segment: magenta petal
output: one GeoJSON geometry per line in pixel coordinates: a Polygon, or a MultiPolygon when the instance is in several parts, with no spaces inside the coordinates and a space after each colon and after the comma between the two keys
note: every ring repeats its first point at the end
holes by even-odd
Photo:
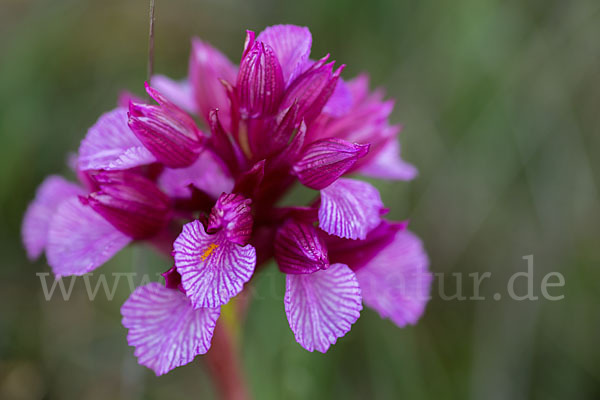
{"type": "Polygon", "coordinates": [[[122,323],[129,331],[127,336],[128,344],[135,347],[135,354],[139,363],[153,370],[157,376],[162,375],[177,367],[184,365],[192,361],[196,355],[205,353],[209,350],[213,334],[220,312],[220,308],[206,308],[194,309],[184,294],[177,290],[167,288],[160,284],[154,282],[137,288],[121,307],[122,323]]]}
{"type": "Polygon", "coordinates": [[[284,82],[280,64],[272,48],[267,44],[257,41],[250,43],[244,53],[237,78],[236,89],[236,93],[240,108],[243,117],[249,118],[270,115],[275,113],[284,90],[284,82]]]}
{"type": "Polygon", "coordinates": [[[417,174],[417,169],[412,165],[406,162],[400,158],[400,145],[396,137],[392,137],[388,142],[367,165],[360,168],[360,173],[370,177],[385,179],[410,180],[414,179],[417,174]]]}
{"type": "Polygon", "coordinates": [[[264,178],[265,172],[265,167],[266,161],[262,160],[253,165],[250,169],[244,172],[239,176],[237,177],[233,192],[249,197],[253,197],[257,191],[264,178]]]}
{"type": "Polygon", "coordinates": [[[236,67],[231,63],[225,55],[202,40],[194,38],[192,42],[192,50],[189,63],[189,79],[192,86],[196,103],[200,113],[208,124],[210,111],[214,109],[219,109],[221,119],[226,129],[230,129],[230,102],[226,91],[221,81],[235,82],[237,71],[236,67]]]}
{"type": "Polygon", "coordinates": [[[121,170],[151,163],[157,160],[143,145],[129,128],[126,108],[118,108],[101,116],[98,120],[88,131],[79,148],[78,168],[82,170],[121,170]]]}
{"type": "Polygon", "coordinates": [[[272,160],[270,167],[273,169],[277,169],[283,167],[287,167],[293,164],[299,157],[305,142],[307,129],[306,125],[303,121],[298,128],[296,133],[289,142],[272,160]]]}
{"type": "MultiPolygon", "coordinates": [[[[179,289],[181,285],[181,276],[177,271],[175,266],[172,266],[170,269],[160,274],[165,280],[165,286],[170,289],[179,289]]],[[[184,293],[182,289],[182,293],[184,293]]]]}
{"type": "Polygon", "coordinates": [[[312,37],[309,28],[292,25],[276,25],[267,28],[259,34],[256,40],[267,44],[272,47],[282,67],[284,80],[287,84],[300,74],[302,69],[309,57],[312,43],[312,37]]]}
{"type": "Polygon", "coordinates": [[[147,178],[129,171],[102,171],[91,176],[98,189],[82,200],[101,215],[116,228],[127,235],[135,239],[146,239],[154,235],[164,228],[171,218],[171,201],[169,197],[159,190],[155,183],[147,178]]]}
{"type": "MultiPolygon", "coordinates": [[[[196,104],[193,92],[191,86],[187,80],[183,80],[179,82],[162,75],[154,75],[151,80],[151,84],[154,88],[165,96],[172,103],[186,111],[192,113],[196,113],[196,104]]],[[[134,100],[134,102],[140,102],[134,100]]]]}
{"type": "Polygon", "coordinates": [[[345,66],[341,66],[333,73],[333,66],[334,62],[327,63],[328,55],[312,65],[296,79],[292,83],[287,89],[281,102],[281,109],[286,108],[297,102],[299,108],[298,115],[302,117],[308,125],[311,122],[319,115],[333,93],[341,73],[345,66]]]}
{"type": "Polygon", "coordinates": [[[183,226],[182,232],[173,244],[175,265],[182,278],[182,285],[195,308],[206,307],[216,307],[226,303],[243,289],[243,285],[249,280],[253,273],[256,262],[256,250],[250,245],[240,246],[227,240],[221,232],[209,236],[201,222],[196,220],[183,226]]]}
{"type": "Polygon", "coordinates": [[[135,94],[131,92],[126,90],[123,90],[119,93],[117,103],[118,107],[124,108],[128,108],[130,102],[144,103],[148,101],[146,100],[141,98],[135,94]]]}
{"type": "Polygon", "coordinates": [[[197,160],[199,153],[202,151],[205,139],[202,132],[198,129],[193,119],[186,113],[153,88],[146,84],[147,93],[160,105],[150,105],[131,102],[129,106],[128,125],[140,142],[155,156],[158,161],[171,168],[180,168],[187,167],[197,160]]]}
{"type": "Polygon", "coordinates": [[[72,198],[61,203],[50,223],[46,252],[48,263],[57,277],[72,275],[82,275],[100,266],[128,244],[132,239],[119,231],[91,208],[82,204],[78,198],[72,198]]]}
{"type": "Polygon", "coordinates": [[[47,243],[48,233],[51,220],[60,204],[66,200],[84,194],[83,189],[77,185],[68,181],[61,177],[52,175],[46,178],[37,190],[35,198],[28,207],[23,219],[22,228],[22,239],[29,259],[33,260],[39,257],[45,248],[47,243]]]}
{"type": "Polygon", "coordinates": [[[275,257],[281,271],[288,274],[305,274],[312,273],[321,269],[327,269],[329,266],[327,250],[322,233],[311,224],[289,220],[278,230],[275,241],[275,257]]]}
{"type": "Polygon", "coordinates": [[[250,238],[252,231],[253,220],[251,212],[251,200],[239,194],[231,193],[223,193],[218,199],[209,216],[208,223],[208,232],[212,233],[220,231],[225,238],[230,242],[240,245],[245,245],[250,238]]]}
{"type": "Polygon", "coordinates": [[[429,299],[429,294],[433,276],[428,270],[429,261],[419,238],[408,230],[396,232],[395,239],[367,264],[356,272],[357,277],[362,291],[364,303],[378,312],[382,318],[389,318],[400,327],[410,324],[415,324],[422,314],[429,299]]]}
{"type": "Polygon", "coordinates": [[[369,145],[363,145],[347,142],[341,139],[332,138],[315,142],[309,145],[304,151],[303,156],[293,165],[293,170],[300,180],[304,185],[317,190],[322,189],[328,186],[353,167],[357,160],[365,155],[369,149],[369,145]]]}
{"type": "Polygon", "coordinates": [[[191,185],[215,198],[224,192],[231,192],[235,183],[220,160],[210,150],[204,150],[199,156],[195,163],[188,167],[175,169],[165,168],[158,180],[159,185],[169,196],[183,198],[187,198],[191,196],[192,192],[189,185],[191,185]]]}
{"type": "Polygon", "coordinates": [[[325,113],[335,117],[339,117],[347,114],[350,110],[353,104],[353,97],[351,92],[346,83],[340,78],[337,82],[335,89],[323,109],[323,113],[325,113]]]}
{"type": "Polygon", "coordinates": [[[298,343],[307,350],[311,352],[315,350],[324,353],[336,342],[337,338],[344,336],[351,328],[352,324],[359,318],[362,308],[360,288],[354,272],[347,266],[343,264],[333,264],[329,269],[315,272],[311,274],[291,275],[286,276],[285,310],[288,321],[298,343]]]}
{"type": "Polygon", "coordinates": [[[345,178],[341,178],[321,191],[321,203],[319,209],[319,227],[329,234],[350,239],[364,239],[371,230],[378,226],[381,220],[380,216],[383,205],[378,190],[368,183],[345,178]]]}
{"type": "Polygon", "coordinates": [[[393,241],[397,232],[406,229],[408,221],[394,222],[383,220],[378,226],[369,232],[365,240],[358,240],[345,239],[330,235],[326,237],[326,243],[330,259],[332,263],[341,263],[346,264],[354,270],[355,272],[367,264],[393,241]]]}

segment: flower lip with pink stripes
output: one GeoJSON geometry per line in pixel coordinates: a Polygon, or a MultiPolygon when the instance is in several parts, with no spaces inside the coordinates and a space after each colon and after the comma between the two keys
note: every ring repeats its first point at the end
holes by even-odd
{"type": "Polygon", "coordinates": [[[281,302],[296,341],[308,351],[326,352],[336,341],[350,331],[365,304],[400,327],[416,323],[424,312],[431,283],[427,257],[420,240],[406,229],[406,223],[384,220],[387,211],[377,189],[367,182],[348,177],[352,174],[384,179],[409,180],[416,176],[416,168],[399,158],[398,127],[388,123],[394,103],[384,100],[380,91],[370,92],[365,74],[346,82],[340,77],[345,65],[336,67],[329,55],[310,59],[312,36],[307,28],[290,25],[270,26],[258,35],[248,30],[239,67],[208,43],[193,39],[188,79],[177,81],[155,75],[145,89],[156,105],[128,95],[121,96],[118,107],[102,115],[82,140],[75,167],[80,184],[53,175],[44,181],[24,217],[22,232],[27,255],[33,260],[43,253],[56,276],[81,275],[96,269],[131,242],[145,240],[159,248],[172,248],[173,265],[163,274],[166,284],[152,283],[137,288],[121,308],[122,321],[139,362],[161,375],[208,352],[222,306],[237,296],[268,261],[274,257],[285,280],[285,295],[281,302]],[[280,206],[280,201],[296,183],[315,190],[315,200],[308,205],[280,206]]]}

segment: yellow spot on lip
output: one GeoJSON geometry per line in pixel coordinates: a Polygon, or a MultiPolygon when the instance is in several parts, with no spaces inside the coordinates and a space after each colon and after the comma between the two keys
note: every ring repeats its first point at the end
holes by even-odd
{"type": "Polygon", "coordinates": [[[220,245],[212,243],[214,244],[210,244],[209,246],[202,255],[201,258],[202,261],[204,261],[212,254],[215,249],[219,247],[219,246],[220,245]]]}

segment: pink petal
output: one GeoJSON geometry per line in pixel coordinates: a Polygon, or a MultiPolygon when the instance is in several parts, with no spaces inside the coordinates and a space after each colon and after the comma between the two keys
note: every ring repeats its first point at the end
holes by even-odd
{"type": "Polygon", "coordinates": [[[383,206],[379,193],[376,188],[366,182],[351,179],[341,178],[326,188],[321,190],[321,202],[318,215],[320,228],[332,235],[350,239],[364,239],[371,230],[378,226],[381,221],[380,217],[383,206]]]}
{"type": "Polygon", "coordinates": [[[244,285],[253,274],[256,262],[256,251],[252,245],[241,246],[227,240],[225,235],[222,231],[212,235],[208,234],[200,221],[196,220],[183,226],[182,232],[173,244],[175,265],[182,278],[182,285],[195,308],[206,307],[215,307],[225,304],[242,290],[244,285]]]}
{"type": "Polygon", "coordinates": [[[346,84],[347,88],[350,92],[354,103],[357,104],[363,101],[368,96],[369,92],[369,81],[370,79],[368,75],[362,72],[361,74],[348,81],[346,84]]]}
{"type": "Polygon", "coordinates": [[[40,256],[47,244],[48,233],[51,219],[62,202],[68,199],[84,194],[83,189],[77,185],[68,181],[61,177],[53,175],[46,178],[37,190],[35,198],[28,207],[23,219],[22,228],[22,238],[28,256],[30,260],[34,260],[40,256]]]}
{"type": "Polygon", "coordinates": [[[143,103],[147,103],[148,101],[147,99],[143,99],[130,91],[124,90],[119,93],[119,94],[117,102],[118,107],[128,108],[130,102],[143,103]]]}
{"type": "Polygon", "coordinates": [[[60,204],[50,223],[46,252],[48,263],[57,277],[72,275],[82,275],[100,266],[133,240],[119,231],[91,208],[82,204],[78,198],[72,198],[60,204]]]}
{"type": "Polygon", "coordinates": [[[352,325],[359,317],[362,309],[361,292],[355,275],[349,267],[343,264],[332,264],[329,269],[315,272],[311,274],[291,275],[286,276],[285,310],[291,329],[294,333],[297,342],[308,351],[318,351],[324,353],[329,349],[330,345],[335,343],[338,338],[343,336],[350,330],[352,325]]]}
{"type": "Polygon", "coordinates": [[[162,75],[154,75],[151,80],[151,86],[162,94],[171,102],[177,106],[190,113],[196,113],[196,104],[191,86],[187,80],[176,81],[162,75]]]}
{"type": "Polygon", "coordinates": [[[349,89],[347,84],[340,78],[337,83],[337,84],[333,93],[326,104],[323,109],[323,113],[325,113],[335,117],[339,117],[344,115],[348,113],[352,107],[353,103],[353,99],[351,91],[349,89]]]}
{"type": "Polygon", "coordinates": [[[327,254],[327,248],[324,241],[323,234],[310,223],[300,222],[290,219],[277,231],[275,242],[275,258],[281,271],[288,274],[303,274],[312,273],[320,269],[327,269],[329,265],[327,254]]]}
{"type": "Polygon", "coordinates": [[[334,73],[333,69],[334,61],[327,63],[328,55],[314,63],[293,82],[287,89],[282,99],[280,109],[288,108],[297,101],[299,109],[297,114],[306,120],[304,121],[308,124],[314,120],[321,112],[323,108],[333,94],[342,71],[346,65],[341,65],[334,73]]]}
{"type": "Polygon", "coordinates": [[[305,149],[301,158],[293,165],[293,171],[304,185],[317,190],[322,189],[328,186],[353,167],[356,163],[358,159],[365,156],[369,150],[369,145],[362,145],[348,142],[341,139],[333,138],[314,142],[305,149]]]}
{"type": "Polygon", "coordinates": [[[220,110],[219,114],[222,122],[228,131],[230,127],[230,102],[221,80],[227,81],[233,84],[235,81],[237,73],[237,69],[228,59],[225,55],[208,44],[194,37],[192,44],[192,50],[189,63],[189,80],[192,86],[196,103],[200,113],[208,124],[210,111],[215,108],[220,110]]]}
{"type": "Polygon", "coordinates": [[[89,206],[117,229],[126,235],[135,239],[148,239],[155,235],[165,227],[171,219],[172,215],[171,204],[171,199],[161,191],[152,180],[128,170],[129,171],[101,171],[94,174],[93,179],[98,188],[86,197],[81,199],[83,203],[89,206]]]}
{"type": "Polygon", "coordinates": [[[285,85],[281,67],[273,49],[267,44],[257,41],[251,42],[251,35],[249,32],[248,46],[244,53],[237,78],[236,89],[236,93],[240,108],[243,117],[260,117],[274,114],[279,104],[285,85]]]}
{"type": "Polygon", "coordinates": [[[236,193],[223,193],[218,199],[211,212],[208,218],[208,232],[212,233],[221,232],[223,237],[228,241],[240,245],[246,245],[251,236],[253,221],[251,205],[252,200],[236,193]]]}
{"type": "Polygon", "coordinates": [[[288,84],[297,76],[302,72],[302,68],[308,59],[310,53],[312,42],[312,37],[309,28],[292,25],[276,25],[267,28],[260,33],[256,40],[266,43],[273,48],[281,66],[283,71],[284,81],[288,84]]]}
{"type": "Polygon", "coordinates": [[[233,192],[240,194],[247,197],[252,197],[255,195],[263,180],[265,175],[265,168],[266,160],[264,159],[257,162],[249,169],[240,174],[236,179],[236,180],[233,192]]]}
{"type": "Polygon", "coordinates": [[[182,168],[187,167],[197,160],[198,156],[203,149],[206,138],[202,132],[198,129],[194,120],[188,114],[146,83],[146,91],[159,105],[129,102],[128,124],[130,129],[144,146],[155,156],[158,161],[170,168],[182,168]]]}
{"type": "Polygon", "coordinates": [[[382,220],[380,224],[370,232],[364,240],[358,240],[345,239],[330,235],[326,237],[326,244],[328,251],[330,262],[335,263],[342,263],[347,265],[355,271],[367,264],[394,240],[395,236],[398,231],[406,229],[408,221],[397,222],[382,220]]]}
{"type": "Polygon", "coordinates": [[[216,322],[220,314],[220,308],[208,308],[194,309],[184,294],[175,289],[169,289],[162,285],[154,282],[137,288],[121,307],[122,323],[129,331],[127,337],[129,345],[135,347],[135,354],[140,364],[152,369],[158,377],[179,366],[185,365],[193,360],[196,355],[205,353],[209,350],[216,322]]]}
{"type": "Polygon", "coordinates": [[[80,145],[78,165],[80,170],[90,170],[94,169],[115,170],[128,169],[137,166],[148,164],[156,161],[155,157],[146,149],[130,129],[128,125],[127,108],[118,108],[100,116],[98,120],[88,131],[86,136],[80,145]]]}
{"type": "Polygon", "coordinates": [[[414,179],[418,173],[416,168],[412,165],[406,162],[400,158],[400,144],[396,137],[390,139],[374,158],[368,162],[368,164],[360,168],[360,173],[370,177],[385,179],[410,180],[414,179]]]}
{"type": "Polygon", "coordinates": [[[420,239],[410,231],[403,230],[396,233],[394,240],[369,262],[357,271],[356,275],[360,284],[364,303],[378,312],[382,318],[389,318],[400,327],[410,324],[415,324],[422,314],[429,299],[429,294],[433,276],[428,270],[428,258],[424,250],[420,239]]]}
{"type": "Polygon", "coordinates": [[[187,198],[191,196],[192,192],[189,187],[191,185],[215,198],[224,192],[231,192],[235,183],[220,161],[211,151],[205,150],[199,156],[196,162],[187,168],[181,168],[175,169],[165,168],[158,180],[159,185],[169,196],[174,197],[187,198]]]}

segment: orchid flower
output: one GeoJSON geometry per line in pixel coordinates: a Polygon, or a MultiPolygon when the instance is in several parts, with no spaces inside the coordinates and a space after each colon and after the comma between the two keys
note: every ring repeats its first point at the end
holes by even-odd
{"type": "Polygon", "coordinates": [[[221,307],[238,295],[266,262],[274,257],[287,287],[282,303],[296,341],[307,350],[325,352],[357,322],[364,304],[401,327],[418,322],[427,303],[432,277],[428,270],[428,259],[420,239],[406,229],[407,223],[388,221],[383,216],[387,211],[377,189],[369,183],[348,176],[354,174],[386,179],[407,180],[414,178],[417,169],[400,158],[397,137],[400,127],[388,124],[393,102],[384,100],[380,90],[370,94],[365,74],[347,82],[340,77],[345,65],[336,67],[329,55],[311,59],[312,36],[307,28],[290,25],[270,26],[258,35],[248,30],[239,67],[204,41],[193,39],[188,78],[180,82],[158,75],[145,85],[152,102],[122,95],[117,108],[101,116],[88,131],[78,151],[76,170],[81,183],[72,183],[55,175],[44,180],[24,217],[22,232],[26,252],[32,260],[44,253],[56,277],[85,274],[99,267],[129,243],[145,240],[172,248],[173,263],[164,274],[166,284],[152,283],[137,288],[121,308],[122,321],[139,362],[161,375],[208,352],[221,307]],[[286,208],[278,204],[281,198],[297,183],[315,191],[315,202],[286,208]]]}

